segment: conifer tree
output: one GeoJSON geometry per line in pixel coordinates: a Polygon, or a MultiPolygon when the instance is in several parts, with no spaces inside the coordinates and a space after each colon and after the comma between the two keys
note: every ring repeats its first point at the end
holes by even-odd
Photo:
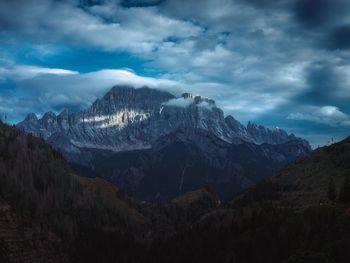
{"type": "Polygon", "coordinates": [[[329,183],[328,190],[328,196],[329,200],[334,201],[336,199],[336,195],[335,184],[333,178],[331,178],[329,183]]]}
{"type": "Polygon", "coordinates": [[[339,196],[339,202],[343,203],[347,203],[350,202],[350,189],[349,176],[347,175],[345,175],[344,181],[340,189],[339,196]]]}

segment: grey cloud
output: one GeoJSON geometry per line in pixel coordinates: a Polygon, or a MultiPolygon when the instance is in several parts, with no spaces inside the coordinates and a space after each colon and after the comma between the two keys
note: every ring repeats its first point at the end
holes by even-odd
{"type": "Polygon", "coordinates": [[[138,9],[123,9],[114,4],[109,2],[100,6],[92,6],[88,12],[68,2],[47,1],[41,0],[36,1],[30,0],[26,1],[20,0],[12,1],[0,1],[0,25],[2,29],[1,34],[5,37],[14,38],[22,36],[30,38],[35,41],[48,41],[55,42],[59,41],[80,46],[90,46],[100,48],[107,50],[123,50],[135,53],[143,53],[151,52],[160,43],[165,39],[174,36],[181,38],[195,36],[201,33],[201,28],[189,22],[168,18],[158,13],[153,9],[140,10],[138,9]],[[117,17],[120,20],[110,23],[105,22],[104,18],[112,16],[117,17]]]}
{"type": "Polygon", "coordinates": [[[331,126],[339,127],[340,126],[346,127],[350,127],[350,115],[343,112],[337,107],[333,106],[322,106],[322,107],[310,109],[307,113],[299,113],[301,112],[293,113],[289,114],[288,119],[295,120],[303,120],[320,123],[331,126]]]}
{"type": "Polygon", "coordinates": [[[122,0],[121,3],[122,6],[127,7],[145,7],[154,6],[158,5],[164,1],[166,0],[122,0]]]}
{"type": "Polygon", "coordinates": [[[171,106],[180,107],[185,108],[191,105],[192,101],[188,99],[180,98],[174,98],[176,99],[172,99],[164,103],[164,105],[171,106]]]}
{"type": "Polygon", "coordinates": [[[350,24],[346,24],[348,25],[343,25],[336,28],[332,31],[329,37],[329,40],[328,47],[333,50],[342,49],[350,49],[350,24]]]}
{"type": "Polygon", "coordinates": [[[350,5],[349,1],[345,0],[296,0],[293,11],[296,18],[302,24],[307,27],[321,27],[338,22],[345,18],[349,13],[349,9],[350,5]]]}
{"type": "Polygon", "coordinates": [[[311,64],[307,69],[306,80],[306,85],[305,89],[296,96],[295,101],[306,104],[312,105],[316,105],[333,104],[341,106],[347,106],[350,99],[350,79],[348,76],[348,72],[350,69],[350,67],[346,65],[335,65],[330,62],[320,62],[311,64]]]}
{"type": "Polygon", "coordinates": [[[340,49],[348,49],[350,45],[349,19],[350,15],[350,2],[346,0],[296,0],[291,10],[294,17],[300,26],[295,33],[300,33],[309,38],[312,46],[316,48],[335,50],[340,49]]]}

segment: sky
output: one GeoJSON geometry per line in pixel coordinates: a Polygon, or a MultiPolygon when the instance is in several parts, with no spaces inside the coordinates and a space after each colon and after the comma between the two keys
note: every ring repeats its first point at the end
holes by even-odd
{"type": "Polygon", "coordinates": [[[0,113],[13,123],[20,121],[31,111],[40,115],[47,111],[58,112],[65,108],[74,111],[86,108],[97,98],[103,96],[113,85],[124,84],[140,87],[145,85],[155,88],[167,90],[177,95],[186,91],[213,98],[226,115],[232,115],[244,124],[250,121],[270,127],[279,127],[307,139],[315,147],[324,145],[333,139],[338,141],[350,134],[350,0],[0,0],[0,113]]]}

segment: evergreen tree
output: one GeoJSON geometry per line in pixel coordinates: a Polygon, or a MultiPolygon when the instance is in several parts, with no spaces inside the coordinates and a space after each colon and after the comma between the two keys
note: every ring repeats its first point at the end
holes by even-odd
{"type": "Polygon", "coordinates": [[[329,200],[334,201],[336,198],[336,193],[335,184],[333,178],[331,178],[329,183],[328,190],[328,196],[329,200]]]}
{"type": "Polygon", "coordinates": [[[341,187],[339,194],[339,202],[343,203],[347,203],[350,202],[350,189],[349,176],[347,175],[345,175],[344,181],[341,187]]]}

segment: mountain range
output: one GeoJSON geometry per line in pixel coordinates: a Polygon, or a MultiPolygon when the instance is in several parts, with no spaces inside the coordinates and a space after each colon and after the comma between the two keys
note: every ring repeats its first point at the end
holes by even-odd
{"type": "Polygon", "coordinates": [[[223,112],[212,99],[187,93],[177,96],[165,91],[144,87],[136,89],[128,86],[115,86],[101,98],[96,100],[87,110],[71,113],[66,110],[57,115],[51,112],[46,113],[39,119],[32,113],[16,126],[26,132],[42,138],[61,152],[80,174],[91,176],[100,176],[126,189],[133,195],[144,200],[168,200],[180,194],[206,186],[212,187],[223,200],[228,200],[244,189],[253,185],[258,181],[285,165],[310,153],[311,149],[308,142],[278,128],[267,128],[251,123],[245,126],[231,116],[224,116],[223,112]]]}

